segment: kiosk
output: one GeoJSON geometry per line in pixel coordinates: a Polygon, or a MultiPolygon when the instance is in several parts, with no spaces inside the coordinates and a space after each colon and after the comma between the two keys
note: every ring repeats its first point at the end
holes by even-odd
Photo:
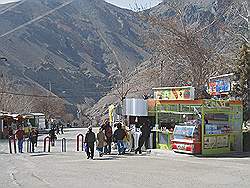
{"type": "Polygon", "coordinates": [[[194,100],[192,95],[193,91],[192,87],[179,88],[155,88],[155,97],[154,101],[155,107],[151,113],[155,112],[156,123],[155,130],[158,135],[156,141],[157,148],[162,148],[171,149],[170,144],[174,151],[188,153],[207,155],[226,153],[236,151],[240,153],[243,149],[242,133],[243,111],[243,107],[241,101],[223,100],[214,100],[210,99],[194,100]],[[176,99],[168,97],[169,93],[175,93],[174,95],[176,99]],[[168,132],[165,136],[160,135],[164,135],[164,131],[168,132]],[[174,126],[173,136],[171,130],[174,126]],[[164,129],[164,121],[167,126],[164,129]],[[166,142],[162,143],[163,139],[166,142]]]}

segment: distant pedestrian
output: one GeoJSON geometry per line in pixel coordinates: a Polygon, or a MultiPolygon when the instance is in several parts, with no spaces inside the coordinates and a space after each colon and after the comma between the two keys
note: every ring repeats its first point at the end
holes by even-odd
{"type": "Polygon", "coordinates": [[[141,131],[142,133],[139,139],[139,145],[137,149],[135,151],[136,155],[138,151],[141,155],[142,152],[141,149],[144,144],[145,144],[145,147],[147,150],[148,146],[148,141],[150,136],[151,130],[149,125],[145,123],[144,122],[142,128],[141,126],[141,131]]]}
{"type": "Polygon", "coordinates": [[[96,137],[94,132],[92,132],[92,127],[89,127],[89,129],[85,136],[86,151],[87,155],[87,159],[91,159],[89,158],[93,159],[94,155],[94,144],[96,140],[96,137]]]}
{"type": "Polygon", "coordinates": [[[61,134],[64,134],[64,127],[62,123],[61,128],[61,134]]]}
{"type": "Polygon", "coordinates": [[[23,147],[24,137],[25,133],[22,127],[20,126],[16,133],[15,134],[18,141],[18,149],[19,153],[23,153],[23,152],[22,149],[23,151],[23,147]]]}
{"type": "Polygon", "coordinates": [[[98,133],[97,134],[97,146],[96,148],[99,153],[100,158],[101,157],[103,156],[104,148],[106,145],[106,137],[102,129],[103,128],[100,128],[98,133]]]}
{"type": "Polygon", "coordinates": [[[115,141],[117,144],[118,150],[118,154],[120,155],[125,154],[125,152],[124,141],[123,141],[126,135],[126,133],[124,129],[122,129],[122,125],[123,124],[119,123],[117,124],[117,128],[114,133],[114,137],[115,141]]]}
{"type": "Polygon", "coordinates": [[[57,123],[56,128],[56,134],[59,135],[60,133],[59,125],[57,123]]]}
{"type": "Polygon", "coordinates": [[[31,152],[35,153],[34,152],[35,148],[36,137],[36,133],[34,127],[29,134],[29,138],[31,146],[31,152]]]}
{"type": "Polygon", "coordinates": [[[10,138],[12,138],[14,134],[13,131],[12,127],[9,127],[8,132],[9,139],[10,138]]]}
{"type": "Polygon", "coordinates": [[[38,139],[38,133],[39,135],[38,130],[39,129],[34,129],[35,135],[35,147],[37,147],[38,139]]]}
{"type": "Polygon", "coordinates": [[[113,132],[112,131],[112,127],[111,127],[109,122],[107,120],[104,124],[103,126],[102,124],[102,128],[104,131],[106,138],[107,146],[106,144],[104,153],[107,154],[111,154],[111,148],[112,140],[112,136],[113,132]]]}
{"type": "Polygon", "coordinates": [[[55,144],[56,137],[55,130],[53,127],[49,132],[49,134],[51,141],[51,145],[54,146],[55,144]]]}

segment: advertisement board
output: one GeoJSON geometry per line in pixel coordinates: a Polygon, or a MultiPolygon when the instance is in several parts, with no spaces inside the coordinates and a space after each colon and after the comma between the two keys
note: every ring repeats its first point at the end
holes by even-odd
{"type": "Polygon", "coordinates": [[[231,89],[231,84],[229,80],[225,80],[219,79],[220,80],[215,80],[208,83],[208,92],[209,94],[214,96],[219,95],[222,93],[228,93],[231,89]]]}
{"type": "Polygon", "coordinates": [[[190,86],[186,86],[188,87],[172,87],[158,88],[154,88],[154,99],[171,100],[193,100],[194,98],[194,88],[190,86]]]}

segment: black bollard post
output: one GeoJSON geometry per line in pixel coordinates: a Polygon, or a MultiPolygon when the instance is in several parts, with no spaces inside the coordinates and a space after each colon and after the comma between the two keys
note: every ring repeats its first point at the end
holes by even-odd
{"type": "Polygon", "coordinates": [[[27,153],[29,153],[29,139],[27,139],[26,150],[27,148],[27,153]]]}
{"type": "Polygon", "coordinates": [[[62,152],[66,152],[66,139],[64,137],[62,140],[62,152]]]}
{"type": "Polygon", "coordinates": [[[16,142],[15,137],[9,137],[9,146],[10,154],[14,153],[13,152],[12,149],[12,141],[13,139],[14,151],[16,153],[17,153],[16,146],[16,142]]]}
{"type": "Polygon", "coordinates": [[[49,141],[48,144],[48,152],[50,152],[50,150],[51,140],[49,136],[48,136],[44,138],[44,152],[46,152],[46,145],[47,139],[49,141]]]}
{"type": "Polygon", "coordinates": [[[80,146],[80,136],[81,138],[81,149],[83,151],[84,140],[84,136],[82,134],[78,134],[80,135],[77,135],[77,151],[79,151],[80,149],[79,144],[80,146]]]}
{"type": "Polygon", "coordinates": [[[11,141],[11,136],[9,139],[9,146],[10,154],[12,154],[12,150],[11,141]]]}

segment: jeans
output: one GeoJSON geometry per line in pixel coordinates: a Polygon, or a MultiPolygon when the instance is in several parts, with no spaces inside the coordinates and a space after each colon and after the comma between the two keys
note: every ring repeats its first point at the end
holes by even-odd
{"type": "Polygon", "coordinates": [[[106,154],[108,154],[106,153],[111,154],[111,147],[112,141],[112,137],[108,137],[110,138],[107,138],[107,144],[104,149],[104,153],[106,154]]]}
{"type": "Polygon", "coordinates": [[[24,153],[22,152],[23,148],[23,139],[19,139],[18,142],[18,149],[19,153],[24,153]]]}
{"type": "Polygon", "coordinates": [[[123,154],[124,152],[124,144],[123,140],[118,140],[117,143],[118,150],[119,154],[123,154]]]}

